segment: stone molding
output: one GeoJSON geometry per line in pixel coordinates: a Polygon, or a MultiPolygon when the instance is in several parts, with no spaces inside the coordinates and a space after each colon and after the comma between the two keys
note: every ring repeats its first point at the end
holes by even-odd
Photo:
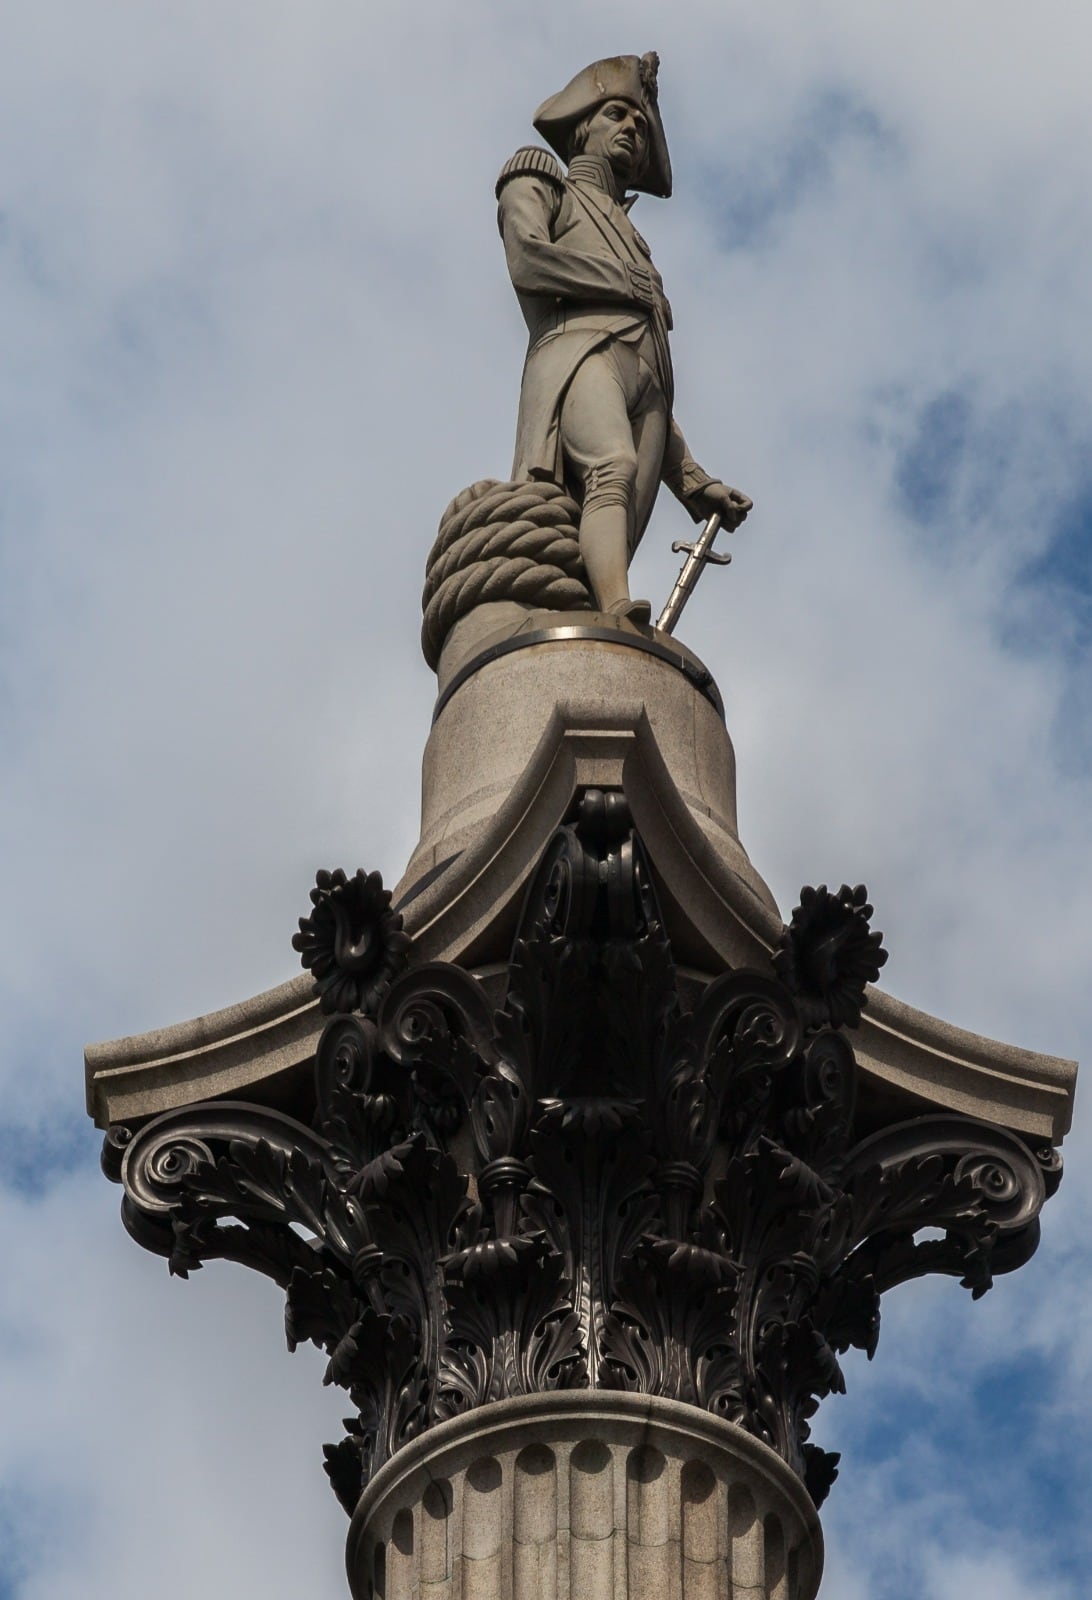
{"type": "Polygon", "coordinates": [[[926,1272],[954,1274],[977,1297],[1037,1248],[1040,1210],[1062,1175],[1059,1157],[981,1119],[940,1113],[901,1120],[861,1104],[859,1070],[847,1035],[886,956],[863,889],[805,890],[768,971],[736,967],[699,986],[676,968],[642,842],[622,792],[588,789],[547,847],[526,897],[500,994],[454,963],[417,963],[378,874],[321,872],[295,941],[333,1014],[316,1051],[313,1112],[308,1123],[251,1101],[204,1101],[108,1132],[103,1163],[124,1188],[123,1216],[132,1235],[184,1277],[210,1259],[231,1259],[266,1273],[286,1290],[289,1345],[311,1340],[329,1354],[326,1381],[347,1389],[357,1413],[325,1455],[333,1488],[349,1514],[371,1479],[425,1431],[508,1398],[581,1390],[656,1396],[703,1408],[771,1446],[820,1504],[835,1477],[837,1458],[812,1442],[810,1421],[823,1397],[845,1389],[839,1356],[851,1347],[875,1351],[883,1293],[926,1272]]]}
{"type": "Polygon", "coordinates": [[[679,1403],[631,1394],[567,1393],[507,1400],[437,1426],[407,1446],[378,1473],[361,1497],[350,1526],[346,1564],[353,1600],[744,1600],[814,1600],[823,1567],[823,1543],[818,1517],[799,1481],[772,1450],[739,1428],[679,1403]]]}
{"type": "Polygon", "coordinates": [[[482,642],[474,653],[441,681],[433,716],[434,723],[463,683],[485,666],[518,650],[569,641],[603,643],[635,649],[664,661],[682,673],[710,702],[723,721],[724,708],[718,688],[708,670],[686,646],[659,630],[643,631],[625,619],[593,612],[581,623],[558,626],[546,615],[547,626],[537,626],[532,615],[518,628],[482,642]]]}
{"type": "MultiPolygon", "coordinates": [[[[589,672],[638,653],[596,641],[569,641],[518,653],[550,665],[549,701],[530,758],[505,791],[482,797],[476,822],[469,804],[481,765],[489,767],[487,697],[466,777],[444,776],[450,800],[445,802],[426,763],[426,832],[436,835],[405,873],[394,900],[418,890],[400,909],[418,961],[449,960],[476,969],[506,959],[521,900],[538,861],[582,785],[622,789],[643,842],[677,961],[706,980],[728,965],[767,967],[782,931],[781,917],[736,835],[734,758],[726,731],[712,708],[675,667],[644,656],[641,693],[619,691],[609,705],[586,694],[589,672]],[[685,774],[685,749],[660,731],[673,718],[700,718],[702,739],[711,742],[701,773],[685,774]],[[461,839],[449,832],[460,807],[470,819],[461,839]]],[[[206,1098],[241,1095],[274,1105],[284,1103],[284,1085],[309,1077],[323,1022],[306,977],[299,977],[247,1001],[177,1025],[87,1048],[87,1109],[98,1125],[136,1121],[206,1098]]],[[[903,1101],[906,1115],[936,1107],[997,1122],[1035,1140],[1059,1143],[1070,1127],[1076,1063],[976,1035],[872,988],[855,1047],[863,1082],[903,1101]]],[[[512,657],[488,665],[457,692],[437,726],[466,733],[468,700],[488,689],[489,673],[510,673],[512,657]]],[[[435,733],[457,756],[459,740],[435,733]]]]}

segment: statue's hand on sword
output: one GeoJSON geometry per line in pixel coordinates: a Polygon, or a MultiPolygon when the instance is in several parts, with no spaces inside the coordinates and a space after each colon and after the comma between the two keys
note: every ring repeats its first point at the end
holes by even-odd
{"type": "Polygon", "coordinates": [[[734,531],[744,520],[753,506],[751,499],[740,491],[721,482],[712,482],[688,497],[686,502],[688,509],[692,510],[696,520],[705,520],[714,515],[719,516],[721,524],[727,531],[734,531]]]}
{"type": "Polygon", "coordinates": [[[656,625],[660,631],[671,633],[706,564],[727,565],[731,560],[730,554],[716,552],[713,548],[717,533],[722,526],[731,531],[739,526],[752,508],[751,499],[739,491],[718,482],[709,484],[686,500],[688,507],[706,518],[705,526],[695,543],[674,542],[673,551],[686,553],[687,558],[656,625]]]}

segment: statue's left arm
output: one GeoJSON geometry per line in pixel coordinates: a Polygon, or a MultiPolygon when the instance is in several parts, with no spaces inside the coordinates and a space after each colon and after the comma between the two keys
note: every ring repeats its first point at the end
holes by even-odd
{"type": "Polygon", "coordinates": [[[724,527],[730,530],[740,525],[752,507],[752,502],[745,494],[712,477],[693,459],[678,423],[672,417],[661,477],[664,484],[682,503],[696,522],[718,513],[724,527]]]}

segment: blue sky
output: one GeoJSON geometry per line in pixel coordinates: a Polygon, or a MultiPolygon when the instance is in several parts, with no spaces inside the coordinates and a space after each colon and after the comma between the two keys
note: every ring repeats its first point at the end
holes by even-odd
{"type": "MultiPolygon", "coordinates": [[[[682,635],[718,675],[738,759],[741,838],[787,914],[802,882],[866,880],[891,952],[884,986],[955,1023],[1052,1054],[1085,1057],[1092,1018],[1092,628],[1092,109],[1086,83],[1092,23],[1064,0],[859,5],[853,0],[780,0],[765,8],[692,0],[665,14],[649,0],[537,8],[477,0],[416,10],[335,0],[195,0],[186,6],[41,0],[6,17],[0,76],[0,795],[6,915],[0,969],[0,1229],[5,1261],[0,1340],[0,1600],[188,1599],[198,1592],[342,1593],[343,1520],[320,1469],[344,1402],[323,1389],[317,1352],[285,1353],[277,1292],[219,1266],[182,1286],[125,1237],[82,1104],[82,1044],[195,1016],[278,983],[295,969],[289,940],[317,864],[367,865],[396,880],[416,839],[419,765],[435,687],[417,648],[422,567],[441,510],[463,484],[508,470],[524,336],[495,233],[492,182],[539,102],[594,56],[656,48],[677,194],[638,208],[677,315],[678,415],[699,460],[756,499],[730,571],[709,576],[687,613],[682,635]]],[[[877,1360],[847,1362],[848,1392],[819,1411],[815,1438],[844,1457],[827,1510],[828,1594],[838,1600],[1079,1600],[1090,1550],[1089,1124],[1081,1099],[1037,1258],[976,1305],[952,1282],[910,1286],[888,1298],[877,1360]]],[[[678,507],[662,505],[638,557],[637,590],[664,597],[677,567],[678,507]]]]}

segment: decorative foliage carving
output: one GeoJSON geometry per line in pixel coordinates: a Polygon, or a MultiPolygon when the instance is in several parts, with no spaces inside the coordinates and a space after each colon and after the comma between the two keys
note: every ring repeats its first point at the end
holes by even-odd
{"type": "Polygon", "coordinates": [[[353,1001],[372,1013],[333,1017],[316,1052],[314,1126],[248,1104],[208,1103],[109,1132],[103,1165],[124,1183],[126,1225],[183,1276],[215,1256],[245,1262],[284,1287],[289,1347],[309,1339],[328,1354],[326,1381],[347,1389],[356,1412],[340,1445],[327,1447],[327,1473],[349,1511],[372,1471],[433,1422],[504,1397],[587,1385],[663,1395],[706,1408],[762,1438],[800,1473],[818,1504],[834,1480],[837,1458],[810,1443],[810,1421],[822,1397],[845,1388],[839,1357],[852,1347],[875,1352],[882,1292],[923,1272],[953,1273],[977,1296],[1035,1249],[1040,1207],[1061,1176],[1055,1151],[1031,1151],[1011,1133],[964,1116],[927,1116],[858,1137],[856,1062],[841,1026],[859,1019],[865,984],[885,958],[863,890],[806,890],[774,964],[778,973],[733,970],[709,983],[691,1010],[683,1008],[648,866],[621,795],[588,790],[549,848],[528,891],[499,1011],[469,972],[438,962],[395,973],[406,947],[377,879],[320,873],[314,912],[295,941],[339,1008],[353,1001]]]}
{"type": "Polygon", "coordinates": [[[391,892],[383,888],[381,874],[360,869],[349,879],[341,868],[319,871],[310,896],[314,909],[309,917],[299,919],[299,930],[292,938],[292,947],[300,953],[302,966],[312,972],[315,992],[324,1013],[373,1011],[389,988],[391,980],[404,967],[410,942],[402,927],[402,916],[390,910],[391,892]]]}
{"type": "Polygon", "coordinates": [[[857,1027],[860,1021],[867,983],[875,981],[888,956],[882,945],[882,934],[870,931],[869,924],[873,911],[863,884],[853,888],[843,884],[835,896],[823,885],[804,888],[774,957],[775,971],[794,996],[806,1027],[857,1027]]]}

